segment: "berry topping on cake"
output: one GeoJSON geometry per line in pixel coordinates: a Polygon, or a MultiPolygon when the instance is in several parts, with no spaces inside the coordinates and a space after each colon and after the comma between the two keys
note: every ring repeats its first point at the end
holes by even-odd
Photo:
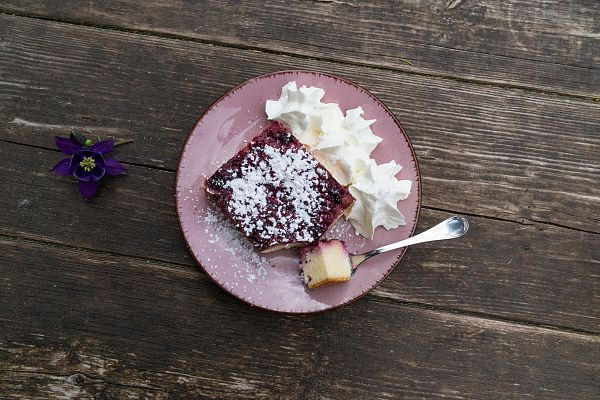
{"type": "Polygon", "coordinates": [[[274,251],[283,248],[312,243],[318,240],[332,223],[336,221],[353,202],[353,197],[345,187],[341,186],[302,144],[291,134],[286,126],[279,122],[272,122],[268,127],[215,172],[206,182],[206,189],[217,205],[241,232],[262,252],[274,251]]]}

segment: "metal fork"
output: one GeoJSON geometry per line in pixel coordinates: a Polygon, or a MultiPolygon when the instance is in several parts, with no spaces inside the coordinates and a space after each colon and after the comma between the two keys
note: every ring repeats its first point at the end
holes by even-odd
{"type": "Polygon", "coordinates": [[[350,254],[353,273],[357,270],[358,266],[368,259],[372,257],[385,252],[420,243],[458,238],[466,234],[469,228],[468,220],[461,216],[454,216],[445,220],[431,228],[419,234],[398,242],[386,245],[375,249],[362,254],[350,254]]]}

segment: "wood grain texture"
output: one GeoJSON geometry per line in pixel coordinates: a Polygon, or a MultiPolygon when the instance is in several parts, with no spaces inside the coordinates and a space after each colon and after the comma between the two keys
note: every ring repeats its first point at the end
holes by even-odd
{"type": "Polygon", "coordinates": [[[2,138],[15,142],[53,148],[52,136],[66,133],[73,126],[95,135],[133,138],[137,143],[121,153],[121,158],[128,162],[174,170],[185,138],[203,109],[230,88],[255,75],[291,68],[316,69],[334,73],[363,85],[384,101],[404,124],[415,146],[422,171],[424,204],[433,207],[523,222],[534,221],[547,222],[599,233],[600,197],[600,104],[557,97],[370,69],[174,40],[162,39],[2,15],[0,19],[0,34],[4,39],[0,61],[0,122],[2,138]]]}
{"type": "MultiPolygon", "coordinates": [[[[465,239],[423,245],[410,249],[400,265],[373,294],[380,298],[403,302],[414,302],[459,310],[496,315],[511,319],[525,320],[600,333],[600,306],[598,264],[600,260],[600,235],[536,223],[525,224],[470,216],[471,231],[465,239]]],[[[0,233],[33,239],[159,260],[193,266],[193,262],[183,242],[176,219],[173,195],[174,172],[128,165],[130,175],[104,181],[97,196],[90,204],[82,201],[72,180],[50,174],[47,169],[63,156],[57,152],[0,142],[0,185],[5,188],[0,200],[0,233]]],[[[418,228],[422,230],[448,217],[449,213],[424,209],[418,228]]]]}
{"type": "Polygon", "coordinates": [[[34,372],[8,369],[0,371],[0,387],[3,400],[20,400],[25,398],[31,400],[60,399],[60,400],[73,399],[114,400],[123,399],[141,399],[164,400],[174,398],[163,390],[145,386],[140,387],[121,383],[109,382],[103,379],[86,375],[81,373],[75,373],[68,375],[44,372],[34,372]]]}
{"type": "Polygon", "coordinates": [[[180,2],[111,0],[99,2],[8,0],[3,2],[2,10],[79,23],[138,30],[214,42],[407,71],[519,86],[584,96],[600,97],[600,37],[599,27],[600,4],[593,0],[563,2],[542,0],[514,0],[499,3],[491,0],[386,1],[277,1],[245,0],[180,2]]]}
{"type": "MultiPolygon", "coordinates": [[[[0,232],[12,235],[109,251],[140,257],[154,258],[192,265],[193,261],[183,241],[176,217],[174,202],[174,173],[160,170],[127,165],[129,176],[105,178],[93,202],[86,203],[82,198],[73,179],[55,175],[48,171],[65,155],[59,152],[25,147],[8,143],[0,143],[1,175],[0,181],[3,188],[2,204],[8,211],[0,214],[0,232]]],[[[125,149],[121,148],[113,153],[117,156],[125,149]]]]}
{"type": "Polygon", "coordinates": [[[0,315],[0,381],[4,387],[3,397],[41,399],[76,398],[93,395],[97,398],[120,398],[129,395],[153,399],[216,396],[220,398],[399,398],[410,399],[433,398],[468,399],[495,398],[594,399],[600,389],[600,338],[445,313],[381,302],[372,297],[335,312],[308,317],[291,317],[260,312],[224,295],[195,268],[106,255],[0,238],[0,262],[3,266],[0,315]]]}
{"type": "Polygon", "coordinates": [[[599,3],[581,0],[569,4],[543,0],[513,1],[499,5],[488,0],[423,2],[281,1],[172,2],[113,0],[102,2],[41,2],[6,0],[0,7],[0,280],[0,398],[48,399],[301,398],[593,399],[600,393],[600,276],[597,271],[600,260],[600,104],[589,100],[600,95],[599,3]],[[174,171],[182,143],[200,112],[231,87],[255,75],[290,68],[325,70],[355,81],[377,94],[400,117],[414,142],[421,165],[425,208],[420,221],[421,230],[450,215],[448,210],[470,214],[472,232],[464,239],[410,248],[398,269],[366,298],[334,312],[311,316],[272,315],[252,308],[225,294],[194,264],[178,231],[173,204],[174,171]],[[62,155],[52,149],[52,135],[67,133],[72,126],[94,135],[135,139],[135,145],[117,149],[116,156],[127,163],[130,176],[104,180],[98,197],[88,204],[80,200],[74,182],[47,172],[62,155]],[[9,16],[8,10],[41,18],[9,16]],[[541,90],[515,90],[499,85],[541,90]],[[553,96],[544,91],[578,96],[553,96]]]}

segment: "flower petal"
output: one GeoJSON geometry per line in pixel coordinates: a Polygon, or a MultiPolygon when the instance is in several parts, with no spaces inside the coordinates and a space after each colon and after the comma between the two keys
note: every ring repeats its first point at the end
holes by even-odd
{"type": "Polygon", "coordinates": [[[55,136],[55,143],[59,150],[65,154],[72,154],[81,149],[82,148],[80,144],[70,140],[71,139],[67,138],[55,136]]]}
{"type": "Polygon", "coordinates": [[[91,176],[93,180],[99,180],[105,175],[106,171],[104,167],[101,167],[97,165],[91,172],[91,176]]]}
{"type": "Polygon", "coordinates": [[[84,181],[86,182],[92,180],[92,176],[91,172],[85,171],[83,167],[79,166],[78,166],[74,169],[73,174],[73,176],[77,178],[80,181],[84,181]]]}
{"type": "Polygon", "coordinates": [[[53,168],[53,169],[50,171],[60,175],[66,176],[71,174],[70,167],[71,159],[69,158],[65,158],[57,163],[53,168]]]}
{"type": "Polygon", "coordinates": [[[127,174],[127,172],[125,168],[116,159],[110,158],[104,158],[106,173],[108,175],[120,175],[127,174]]]}
{"type": "Polygon", "coordinates": [[[93,151],[103,154],[111,152],[113,150],[114,140],[106,140],[95,143],[91,146],[90,150],[93,151]]]}
{"type": "Polygon", "coordinates": [[[79,181],[78,184],[80,192],[85,199],[88,200],[94,195],[98,187],[98,181],[92,180],[91,180],[87,182],[85,181],[79,181]]]}
{"type": "Polygon", "coordinates": [[[92,158],[93,156],[96,165],[99,167],[104,168],[105,166],[105,160],[102,154],[97,152],[95,154],[94,152],[92,158]]]}

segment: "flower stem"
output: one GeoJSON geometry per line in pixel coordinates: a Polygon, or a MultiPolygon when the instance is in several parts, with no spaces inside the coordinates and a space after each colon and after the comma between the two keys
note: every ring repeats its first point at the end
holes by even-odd
{"type": "Polygon", "coordinates": [[[135,141],[132,139],[123,139],[116,141],[114,144],[114,146],[118,146],[129,143],[133,143],[135,141]]]}

